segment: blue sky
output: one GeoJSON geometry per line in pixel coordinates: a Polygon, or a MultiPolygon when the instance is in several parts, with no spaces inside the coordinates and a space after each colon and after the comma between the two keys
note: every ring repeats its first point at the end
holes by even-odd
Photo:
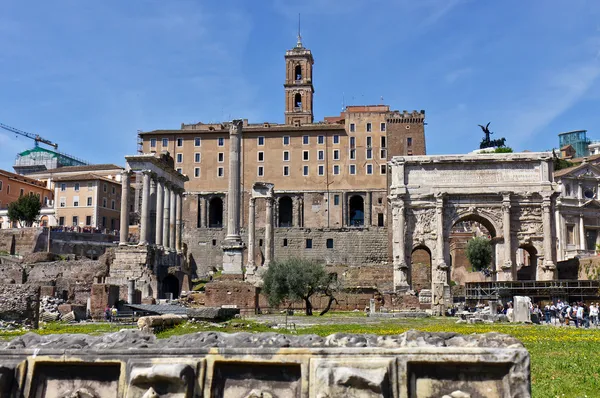
{"type": "MultiPolygon", "coordinates": [[[[477,125],[491,122],[491,130],[517,150],[544,150],[557,146],[558,132],[586,128],[591,139],[600,139],[600,2],[596,0],[489,0],[335,0],[116,1],[29,1],[5,0],[0,3],[0,122],[41,135],[58,143],[61,150],[96,163],[124,163],[122,156],[136,152],[136,131],[179,127],[181,123],[247,118],[252,122],[283,122],[284,51],[296,45],[297,15],[301,12],[303,44],[314,52],[315,120],[341,112],[343,98],[348,105],[385,103],[398,110],[426,109],[428,154],[465,153],[477,147],[482,135],[477,125]]],[[[0,130],[0,168],[11,170],[16,153],[32,146],[32,141],[0,130]]]]}

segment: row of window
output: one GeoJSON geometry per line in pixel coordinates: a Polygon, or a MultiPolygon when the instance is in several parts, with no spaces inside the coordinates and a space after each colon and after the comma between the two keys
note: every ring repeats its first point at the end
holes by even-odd
{"type": "MultiPolygon", "coordinates": [[[[6,190],[6,195],[9,195],[11,191],[11,186],[8,184],[7,183],[6,190]]],[[[24,189],[22,188],[20,188],[19,197],[22,197],[25,193],[24,189]]],[[[0,181],[0,192],[2,192],[4,188],[3,185],[3,181],[0,181]]],[[[44,202],[45,204],[48,200],[48,198],[46,197],[44,197],[44,202]]],[[[34,193],[35,192],[31,191],[29,193],[30,196],[34,195],[34,193]]],[[[38,193],[36,194],[35,194],[39,199],[40,195],[39,193],[38,193]]]]}
{"type": "MultiPolygon", "coordinates": [[[[74,196],[76,197],[73,197],[73,202],[72,206],[75,207],[79,207],[80,205],[80,201],[78,196],[74,196]]],[[[60,197],[59,202],[59,207],[65,207],[67,206],[65,197],[60,197]]],[[[87,201],[87,206],[93,206],[93,198],[88,196],[87,201]]],[[[109,207],[113,210],[116,210],[116,202],[115,200],[111,200],[111,207],[109,207]]],[[[103,198],[102,205],[102,207],[107,208],[108,203],[106,198],[103,198]]]]}
{"type": "MultiPolygon", "coordinates": [[[[366,128],[366,132],[372,132],[372,124],[371,122],[367,122],[365,126],[366,128]]],[[[385,132],[386,130],[386,124],[385,122],[381,122],[380,125],[380,132],[385,132]]],[[[355,132],[356,130],[356,124],[354,123],[350,123],[350,132],[355,132]]]]}
{"type": "MultiPolygon", "coordinates": [[[[365,164],[365,175],[374,175],[374,166],[371,164],[365,164]]],[[[348,171],[350,175],[356,175],[358,170],[357,165],[351,163],[348,167],[348,171]]],[[[332,171],[333,175],[337,175],[341,174],[341,165],[332,165],[332,171]]],[[[320,177],[325,175],[325,165],[317,165],[317,173],[320,177]]],[[[257,166],[257,176],[261,177],[265,176],[265,166],[257,166]]],[[[310,167],[306,165],[302,167],[302,176],[309,176],[310,167]]],[[[194,178],[201,178],[201,171],[200,167],[194,167],[194,178]]],[[[283,176],[290,176],[290,166],[283,166],[283,176]]],[[[224,167],[217,167],[217,177],[224,177],[224,167]]],[[[380,175],[384,175],[387,174],[387,165],[383,164],[380,167],[380,175]]],[[[183,169],[177,169],[180,174],[183,169]]]]}
{"type": "MultiPolygon", "coordinates": [[[[302,145],[310,145],[310,135],[302,135],[302,145]]],[[[325,145],[325,136],[320,134],[317,138],[317,145],[325,145]]],[[[260,135],[257,139],[257,146],[265,146],[265,137],[260,135]]],[[[291,136],[283,136],[282,141],[284,146],[290,145],[291,140],[291,136]]],[[[194,137],[194,147],[201,147],[201,137],[194,137]]],[[[184,143],[184,138],[176,138],[176,147],[183,147],[184,143]]],[[[340,144],[340,136],[336,134],[332,136],[333,144],[340,144]]],[[[157,138],[150,138],[150,148],[156,148],[157,144],[157,138]]],[[[169,143],[169,138],[162,138],[161,141],[162,147],[168,147],[169,143]]],[[[224,137],[218,137],[218,146],[223,147],[224,145],[224,137]]],[[[382,147],[385,147],[385,137],[381,137],[382,143],[382,147]]],[[[353,129],[354,124],[351,124],[351,131],[355,131],[353,129]]],[[[367,141],[370,142],[372,137],[367,137],[367,141]]],[[[356,137],[350,137],[352,142],[356,137]]],[[[381,130],[385,132],[385,127],[381,130]]],[[[368,142],[367,146],[371,146],[368,142]]],[[[385,126],[385,123],[381,124],[385,126]]]]}
{"type": "MultiPolygon", "coordinates": [[[[341,159],[339,149],[334,149],[332,152],[332,159],[336,161],[341,159]]],[[[257,151],[257,162],[264,162],[265,158],[265,151],[257,151]]],[[[368,147],[365,151],[366,160],[373,159],[373,149],[368,147]]],[[[325,160],[325,150],[317,150],[317,160],[325,160]]],[[[303,150],[303,161],[310,161],[310,150],[303,150]]],[[[380,159],[387,159],[387,150],[383,148],[379,150],[380,159]]],[[[283,151],[283,161],[291,161],[290,151],[283,151]]],[[[349,157],[352,161],[356,159],[356,149],[349,149],[349,157]]],[[[194,163],[201,163],[201,153],[194,153],[194,163]]],[[[176,154],[176,163],[183,163],[184,159],[183,154],[176,154]]],[[[218,152],[218,163],[224,163],[224,152],[218,152]]],[[[113,195],[114,193],[114,187],[113,189],[113,195]]]]}
{"type": "MultiPolygon", "coordinates": [[[[60,191],[64,193],[67,189],[67,184],[65,183],[61,183],[60,186],[60,191]]],[[[81,185],[80,187],[80,183],[75,183],[73,188],[76,192],[80,191],[81,185]]],[[[93,183],[88,181],[87,186],[87,190],[89,191],[93,190],[93,183]]],[[[108,192],[108,188],[107,183],[103,183],[103,192],[108,192]]],[[[114,195],[116,194],[116,190],[115,186],[111,186],[111,194],[114,195]]]]}

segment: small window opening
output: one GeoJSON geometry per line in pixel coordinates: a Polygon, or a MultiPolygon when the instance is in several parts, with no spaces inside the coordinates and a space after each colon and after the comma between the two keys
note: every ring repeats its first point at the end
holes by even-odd
{"type": "Polygon", "coordinates": [[[326,241],[326,247],[329,249],[333,249],[334,247],[334,242],[332,238],[328,238],[326,241]]]}
{"type": "Polygon", "coordinates": [[[301,80],[302,78],[302,69],[301,65],[296,65],[295,70],[295,80],[301,80]]]}
{"type": "Polygon", "coordinates": [[[384,225],[384,214],[382,213],[378,213],[378,227],[383,227],[384,225]]]}
{"type": "Polygon", "coordinates": [[[216,239],[213,239],[212,242],[212,246],[216,246],[216,241],[217,243],[216,239]]]}
{"type": "Polygon", "coordinates": [[[287,247],[288,245],[288,239],[286,238],[283,239],[283,243],[282,245],[283,247],[287,247]]]}
{"type": "Polygon", "coordinates": [[[259,242],[259,246],[262,247],[263,245],[263,239],[260,239],[259,242]]]}
{"type": "Polygon", "coordinates": [[[306,249],[312,249],[312,239],[306,239],[306,249]]]}
{"type": "Polygon", "coordinates": [[[302,108],[302,97],[300,93],[296,93],[298,94],[295,94],[295,98],[294,103],[295,108],[301,110],[302,108]]]}

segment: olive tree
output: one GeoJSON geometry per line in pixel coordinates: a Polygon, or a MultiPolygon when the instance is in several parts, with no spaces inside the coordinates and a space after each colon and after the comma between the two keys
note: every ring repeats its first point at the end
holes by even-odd
{"type": "Polygon", "coordinates": [[[303,300],[306,307],[306,315],[312,315],[312,305],[310,299],[313,295],[319,293],[327,295],[330,299],[327,308],[320,314],[322,315],[328,311],[332,303],[337,300],[333,295],[336,290],[336,283],[335,278],[328,274],[323,264],[312,260],[296,258],[291,258],[281,261],[276,261],[271,264],[263,276],[263,290],[267,297],[270,305],[277,306],[286,301],[292,302],[293,301],[303,300]]]}

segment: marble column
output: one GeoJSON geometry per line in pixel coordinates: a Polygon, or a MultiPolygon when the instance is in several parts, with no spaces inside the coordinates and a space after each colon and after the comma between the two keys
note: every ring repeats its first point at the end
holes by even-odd
{"type": "Polygon", "coordinates": [[[248,249],[247,272],[249,274],[254,274],[256,266],[255,261],[255,198],[250,198],[249,202],[248,225],[248,249]]]}
{"type": "Polygon", "coordinates": [[[170,193],[170,201],[169,226],[169,246],[168,246],[171,251],[176,251],[176,219],[177,201],[177,197],[178,187],[173,186],[170,193]]]}
{"type": "Polygon", "coordinates": [[[150,188],[150,196],[149,194],[150,201],[150,213],[148,233],[148,243],[153,244],[155,243],[156,211],[156,195],[157,187],[156,176],[154,173],[151,177],[150,188]]]}
{"type": "Polygon", "coordinates": [[[155,238],[155,243],[158,247],[163,245],[163,222],[164,200],[164,192],[165,188],[164,184],[164,180],[161,176],[157,180],[157,188],[156,211],[155,238]]]}
{"type": "Polygon", "coordinates": [[[503,209],[503,224],[504,246],[504,263],[501,269],[505,272],[510,272],[512,277],[512,270],[513,266],[512,257],[512,247],[511,224],[511,197],[509,192],[503,195],[502,211],[503,209]]]}
{"type": "Polygon", "coordinates": [[[128,241],[129,233],[129,207],[130,185],[130,171],[125,170],[121,172],[121,182],[122,186],[121,199],[120,229],[120,239],[119,246],[127,245],[128,241]]]}
{"type": "Polygon", "coordinates": [[[584,218],[584,214],[580,212],[579,221],[579,248],[584,251],[586,250],[585,233],[584,218]]]}
{"type": "Polygon", "coordinates": [[[238,275],[243,274],[242,263],[244,245],[241,239],[240,232],[240,216],[241,210],[240,205],[241,177],[241,143],[243,124],[243,120],[235,120],[231,122],[229,132],[229,183],[227,199],[227,234],[222,246],[223,252],[223,274],[234,274],[238,275]]]}
{"type": "MultiPolygon", "coordinates": [[[[548,271],[552,271],[552,275],[556,267],[553,254],[552,220],[552,205],[550,196],[544,196],[542,204],[543,212],[543,232],[544,264],[544,268],[548,271]]],[[[553,279],[553,276],[548,275],[549,279],[553,279]]]]}
{"type": "Polygon", "coordinates": [[[406,261],[406,245],[405,238],[406,234],[405,229],[405,204],[404,199],[400,195],[399,197],[392,199],[392,227],[393,251],[394,291],[400,291],[407,290],[409,286],[408,281],[408,267],[406,261]]]}
{"type": "Polygon", "coordinates": [[[365,196],[364,209],[364,219],[365,227],[371,227],[372,211],[371,206],[371,201],[372,197],[371,196],[371,192],[366,192],[365,196]]]}
{"type": "Polygon", "coordinates": [[[264,267],[268,267],[273,259],[274,249],[273,245],[274,241],[273,230],[273,197],[266,197],[266,209],[265,232],[265,254],[264,267]]]}
{"type": "Polygon", "coordinates": [[[436,194],[436,204],[435,208],[436,214],[436,230],[437,235],[436,244],[436,261],[437,263],[434,270],[432,270],[432,309],[434,314],[441,315],[445,314],[446,302],[446,295],[450,295],[449,287],[447,279],[447,275],[448,267],[445,261],[444,217],[444,194],[436,194]]]}
{"type": "Polygon", "coordinates": [[[176,211],[176,235],[175,240],[176,244],[175,244],[177,252],[181,253],[183,248],[182,245],[182,216],[183,194],[183,190],[179,190],[176,195],[177,200],[176,211]]]}
{"type": "Polygon", "coordinates": [[[199,224],[200,228],[206,228],[207,226],[207,202],[206,198],[202,196],[198,196],[198,198],[200,205],[200,222],[199,224]]]}
{"type": "Polygon", "coordinates": [[[170,200],[171,196],[171,182],[165,182],[164,187],[164,194],[163,217],[163,222],[162,243],[164,248],[167,249],[169,248],[170,239],[169,226],[170,212],[171,204],[170,200]]]}
{"type": "Polygon", "coordinates": [[[304,199],[303,195],[302,195],[298,197],[298,220],[297,227],[304,227],[303,220],[304,222],[303,215],[304,211],[304,207],[303,202],[304,204],[303,197],[304,199]]]}
{"type": "Polygon", "coordinates": [[[560,199],[557,199],[556,203],[555,216],[555,221],[557,241],[557,261],[563,261],[563,247],[564,243],[563,236],[563,226],[561,220],[560,210],[562,206],[560,199]]]}
{"type": "Polygon", "coordinates": [[[142,197],[142,206],[140,222],[140,236],[139,245],[147,245],[150,229],[150,213],[150,187],[151,173],[149,170],[145,170],[141,173],[143,174],[142,197]]]}

